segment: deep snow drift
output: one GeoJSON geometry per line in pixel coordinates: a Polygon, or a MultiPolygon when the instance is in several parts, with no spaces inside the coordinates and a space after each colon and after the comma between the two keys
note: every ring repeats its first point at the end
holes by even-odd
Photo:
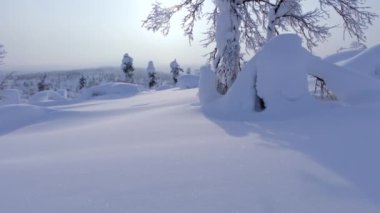
{"type": "Polygon", "coordinates": [[[380,45],[376,45],[376,46],[369,48],[368,49],[363,51],[359,54],[354,57],[338,63],[340,65],[345,68],[354,72],[355,72],[368,76],[378,79],[380,78],[380,45]]]}
{"type": "Polygon", "coordinates": [[[8,100],[7,104],[0,107],[0,212],[10,213],[73,212],[88,213],[163,212],[200,212],[319,213],[323,212],[346,213],[380,213],[380,172],[377,168],[380,158],[379,151],[380,100],[378,80],[332,64],[312,55],[302,47],[299,37],[292,35],[277,36],[254,58],[246,66],[226,96],[220,96],[216,91],[216,78],[209,66],[202,66],[198,89],[184,89],[197,86],[198,77],[187,75],[179,82],[180,88],[157,91],[144,91],[137,85],[121,83],[109,83],[82,90],[80,98],[69,101],[64,92],[39,92],[27,105],[13,89],[2,93],[2,100],[8,100]],[[307,75],[313,75],[323,78],[338,98],[337,102],[323,103],[314,99],[308,94],[307,75]],[[260,113],[252,111],[256,106],[255,93],[264,98],[266,110],[260,113]],[[16,94],[16,98],[11,100],[12,94],[16,94]]]}
{"type": "Polygon", "coordinates": [[[119,99],[96,99],[51,107],[38,107],[30,105],[12,105],[0,107],[0,117],[14,118],[0,124],[0,212],[14,213],[69,212],[93,213],[100,212],[122,213],[127,212],[203,212],[319,213],[323,212],[346,213],[376,213],[380,211],[380,173],[377,168],[380,158],[378,154],[380,133],[376,129],[380,125],[379,104],[375,104],[352,107],[322,107],[307,116],[299,116],[289,120],[252,116],[237,120],[238,114],[231,117],[218,113],[203,112],[196,97],[197,89],[184,90],[173,89],[157,92],[150,91],[119,99]],[[11,120],[13,127],[8,127],[11,120]]]}

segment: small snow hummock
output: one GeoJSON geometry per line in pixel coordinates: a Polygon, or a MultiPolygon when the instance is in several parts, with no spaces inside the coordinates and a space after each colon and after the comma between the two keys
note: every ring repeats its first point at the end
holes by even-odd
{"type": "Polygon", "coordinates": [[[81,90],[81,98],[87,99],[90,98],[101,96],[105,97],[106,96],[110,96],[114,97],[115,96],[122,97],[126,97],[134,95],[136,95],[140,90],[137,85],[128,83],[107,83],[101,85],[88,88],[81,90]]]}
{"type": "Polygon", "coordinates": [[[180,89],[186,89],[197,88],[199,83],[199,76],[193,75],[187,74],[189,75],[183,75],[178,78],[178,82],[177,84],[180,89]]]}
{"type": "Polygon", "coordinates": [[[42,91],[35,94],[29,98],[29,102],[33,104],[36,104],[44,102],[62,101],[66,101],[67,99],[59,93],[52,90],[45,90],[47,91],[42,91]]]}
{"type": "Polygon", "coordinates": [[[0,105],[17,104],[21,103],[20,93],[19,90],[15,89],[8,89],[4,90],[0,90],[0,105]]]}

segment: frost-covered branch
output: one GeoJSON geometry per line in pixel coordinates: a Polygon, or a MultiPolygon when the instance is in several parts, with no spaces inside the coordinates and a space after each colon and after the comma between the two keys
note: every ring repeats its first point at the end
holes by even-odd
{"type": "Polygon", "coordinates": [[[154,4],[150,13],[146,19],[143,22],[142,26],[149,30],[155,32],[159,31],[165,35],[169,34],[170,26],[170,22],[174,14],[182,10],[186,10],[186,14],[182,21],[182,26],[184,33],[189,39],[189,41],[193,40],[193,36],[194,26],[196,21],[201,18],[202,14],[202,8],[205,0],[183,0],[181,3],[170,7],[163,7],[161,3],[158,2],[154,4]]]}
{"type": "Polygon", "coordinates": [[[374,19],[378,17],[376,14],[369,11],[369,7],[364,6],[366,0],[319,0],[320,4],[320,7],[322,11],[328,14],[328,9],[333,8],[336,13],[342,18],[343,22],[344,31],[349,33],[349,35],[355,37],[360,41],[367,40],[364,32],[368,27],[368,25],[372,25],[374,19]]]}

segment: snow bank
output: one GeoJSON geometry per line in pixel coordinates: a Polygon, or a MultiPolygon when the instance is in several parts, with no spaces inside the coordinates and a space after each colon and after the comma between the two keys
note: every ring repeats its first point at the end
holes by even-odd
{"type": "Polygon", "coordinates": [[[307,76],[312,75],[324,79],[327,85],[338,98],[340,100],[349,103],[355,103],[360,100],[367,100],[375,94],[379,94],[380,90],[380,84],[371,79],[327,62],[313,55],[302,46],[302,41],[300,37],[294,34],[284,34],[274,38],[245,66],[235,82],[226,95],[219,101],[218,106],[223,108],[228,111],[253,111],[257,103],[257,95],[264,100],[266,111],[284,112],[297,111],[301,109],[310,109],[318,103],[309,95],[307,76]]]}
{"type": "Polygon", "coordinates": [[[0,91],[0,105],[17,104],[19,104],[21,102],[20,93],[17,89],[9,89],[0,91]]]}
{"type": "Polygon", "coordinates": [[[183,75],[178,78],[178,82],[177,84],[179,88],[184,89],[197,88],[199,84],[199,76],[193,75],[183,75]]]}
{"type": "Polygon", "coordinates": [[[324,60],[327,62],[332,63],[337,63],[343,61],[344,61],[353,57],[357,55],[363,51],[365,49],[361,48],[357,48],[359,49],[350,49],[344,50],[328,56],[323,59],[324,60]]]}
{"type": "Polygon", "coordinates": [[[61,95],[64,99],[67,99],[68,97],[68,93],[66,89],[61,89],[56,92],[61,95]]]}
{"type": "Polygon", "coordinates": [[[257,70],[256,63],[255,59],[248,62],[240,73],[238,77],[232,87],[228,91],[226,95],[222,97],[221,101],[217,105],[223,108],[223,110],[236,112],[243,111],[253,111],[256,103],[254,97],[256,93],[256,89],[252,86],[255,84],[255,78],[257,70]]]}
{"type": "Polygon", "coordinates": [[[33,104],[36,104],[44,102],[64,101],[68,100],[67,99],[59,93],[51,90],[46,90],[48,91],[42,91],[37,93],[30,97],[29,102],[33,104]]]}
{"type": "Polygon", "coordinates": [[[211,69],[210,65],[205,65],[200,68],[199,90],[198,95],[201,103],[204,104],[216,99],[220,96],[219,95],[216,90],[217,86],[216,87],[217,82],[215,74],[211,69]]]}
{"type": "Polygon", "coordinates": [[[87,99],[90,98],[101,96],[112,96],[125,97],[135,95],[140,91],[138,86],[134,84],[124,83],[108,83],[88,88],[81,90],[81,98],[87,99]]]}
{"type": "Polygon", "coordinates": [[[16,105],[12,105],[0,106],[0,116],[1,120],[0,125],[0,134],[1,134],[21,128],[38,122],[42,120],[46,115],[46,113],[53,111],[45,108],[33,105],[23,104],[18,104],[16,105]]]}
{"type": "Polygon", "coordinates": [[[257,75],[257,88],[258,96],[264,99],[267,109],[283,109],[289,107],[293,107],[297,104],[303,104],[312,100],[308,90],[307,75],[308,65],[311,59],[314,58],[306,49],[302,48],[302,41],[300,37],[292,34],[286,34],[288,35],[279,36],[268,43],[256,57],[257,75]]]}
{"type": "Polygon", "coordinates": [[[355,72],[367,75],[372,77],[379,78],[380,78],[380,45],[376,45],[376,46],[367,49],[362,52],[354,57],[342,62],[338,63],[340,65],[345,68],[354,72],[355,72]]]}

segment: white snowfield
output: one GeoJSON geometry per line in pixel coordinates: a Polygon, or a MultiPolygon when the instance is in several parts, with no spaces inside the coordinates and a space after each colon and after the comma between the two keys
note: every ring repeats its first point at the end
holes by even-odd
{"type": "Polygon", "coordinates": [[[245,117],[220,114],[201,109],[196,89],[183,90],[173,89],[163,91],[139,93],[133,96],[116,99],[94,99],[71,104],[42,107],[27,105],[9,105],[0,107],[0,213],[120,213],[133,212],[230,213],[234,212],[283,213],[380,213],[380,173],[378,168],[380,144],[380,115],[378,111],[380,104],[376,103],[344,107],[337,105],[320,106],[317,111],[301,116],[294,116],[290,119],[280,119],[256,115],[245,117]]]}

